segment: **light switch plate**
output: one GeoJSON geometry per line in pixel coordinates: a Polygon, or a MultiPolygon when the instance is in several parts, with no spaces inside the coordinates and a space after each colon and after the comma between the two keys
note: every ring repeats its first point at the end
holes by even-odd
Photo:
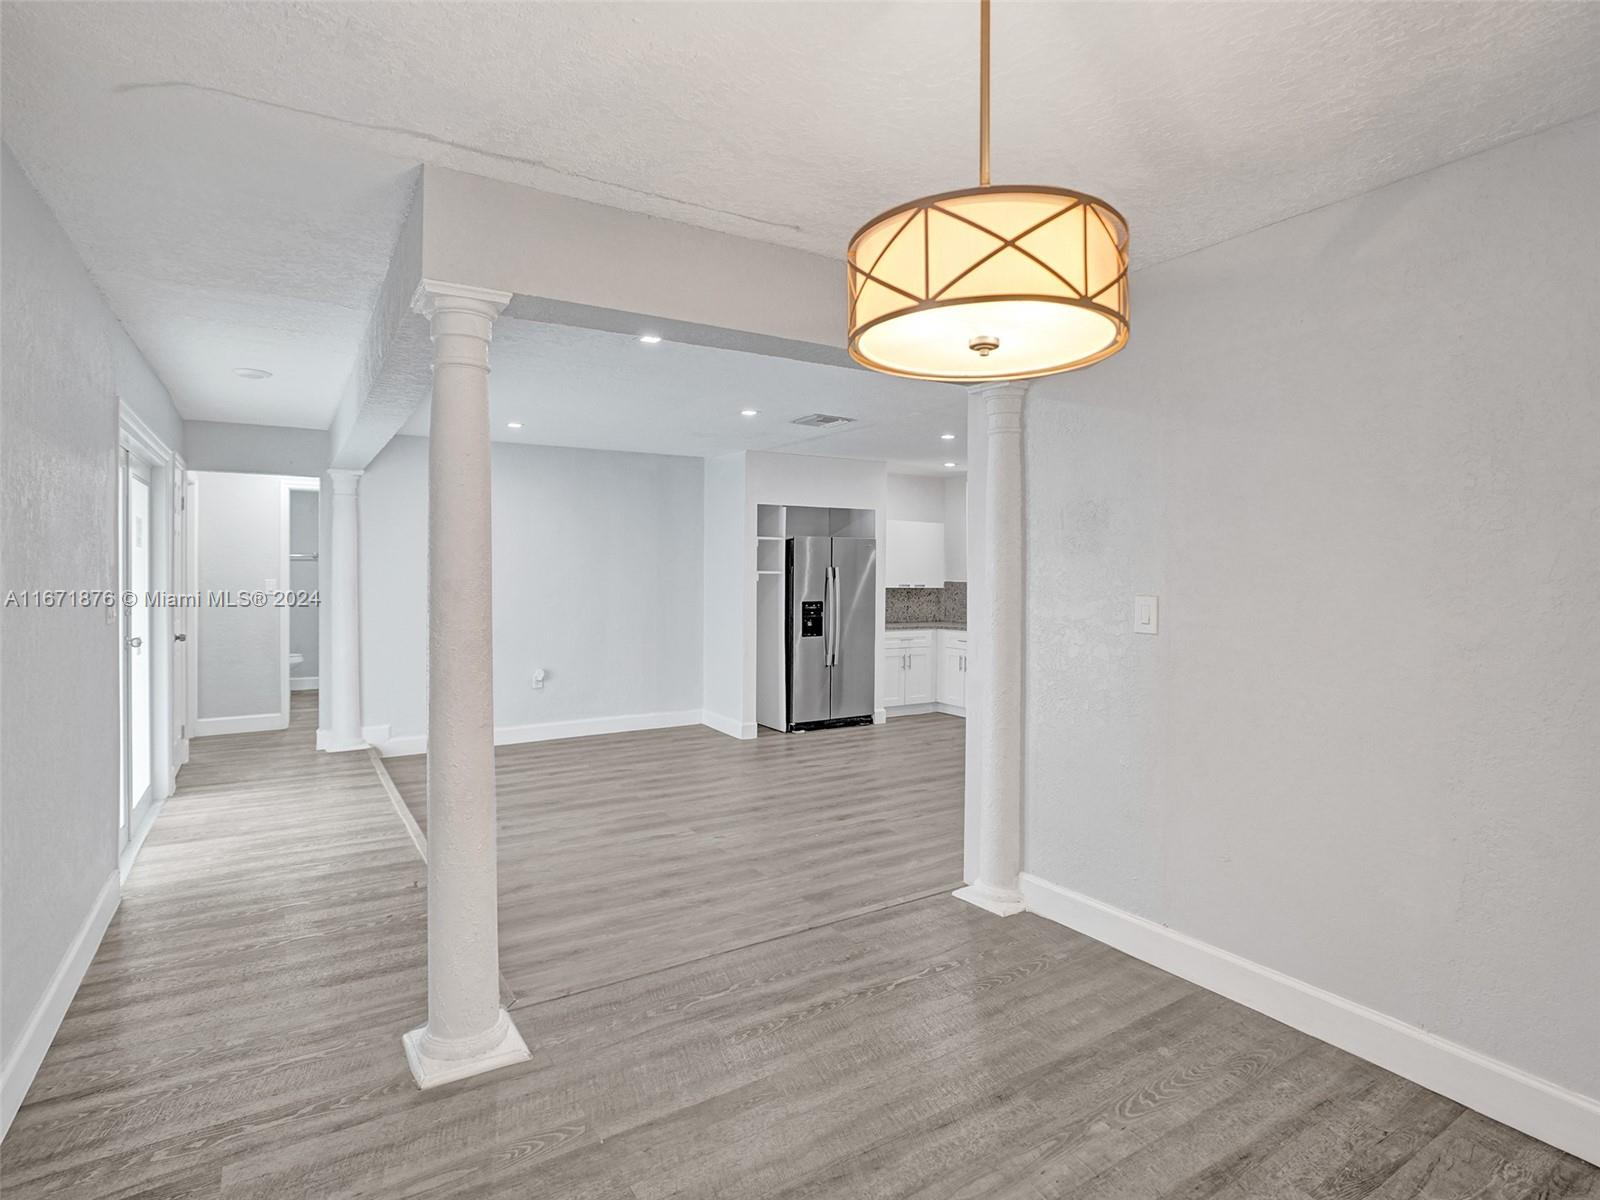
{"type": "Polygon", "coordinates": [[[1133,629],[1135,633],[1153,635],[1158,634],[1158,598],[1153,595],[1135,595],[1134,600],[1133,629]]]}

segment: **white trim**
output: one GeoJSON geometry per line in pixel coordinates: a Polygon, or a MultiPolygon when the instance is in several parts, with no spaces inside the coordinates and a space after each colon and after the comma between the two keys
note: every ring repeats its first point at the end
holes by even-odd
{"type": "Polygon", "coordinates": [[[135,450],[158,465],[169,464],[175,456],[173,451],[119,395],[119,446],[135,450]]]}
{"type": "Polygon", "coordinates": [[[190,737],[200,737],[255,732],[278,731],[288,727],[288,717],[286,713],[271,712],[225,717],[197,718],[190,737]]]}
{"type": "MultiPolygon", "coordinates": [[[[497,726],[494,731],[494,745],[506,745],[702,724],[702,710],[634,714],[510,726],[497,726]]],[[[368,725],[362,727],[362,736],[366,744],[374,746],[384,758],[426,753],[426,734],[392,736],[390,725],[368,725]]]]}
{"type": "Polygon", "coordinates": [[[149,804],[131,832],[128,842],[122,849],[119,859],[119,877],[122,882],[126,881],[142,847],[160,814],[168,797],[164,796],[149,804]]]}
{"type": "MultiPolygon", "coordinates": [[[[319,728],[316,733],[316,750],[323,752],[344,752],[367,749],[371,743],[365,740],[359,741],[346,745],[337,742],[332,731],[328,729],[319,728]]],[[[372,730],[382,730],[386,739],[388,726],[376,727],[367,727],[372,730]]],[[[368,730],[363,730],[364,736],[368,730]]],[[[421,753],[420,749],[415,753],[421,753]]]]}
{"type": "Polygon", "coordinates": [[[699,714],[698,722],[726,735],[743,740],[757,737],[757,726],[754,722],[742,723],[737,720],[709,710],[702,710],[699,714]]]}
{"type": "Polygon", "coordinates": [[[1347,1051],[1578,1157],[1600,1165],[1600,1102],[1397,1019],[1131,913],[1025,873],[1020,883],[1027,910],[1077,931],[1347,1051]]]}
{"type": "Polygon", "coordinates": [[[4,1136],[23,1101],[56,1034],[120,901],[120,875],[114,869],[107,878],[76,936],[59,963],[47,987],[29,1017],[9,1059],[0,1070],[0,1137],[4,1136]]]}
{"type": "MultiPolygon", "coordinates": [[[[281,594],[292,591],[291,543],[290,534],[291,509],[290,494],[294,487],[288,477],[280,477],[279,530],[279,559],[280,573],[277,585],[281,594]]],[[[291,708],[290,696],[291,690],[289,657],[291,642],[291,607],[285,602],[279,608],[278,674],[279,678],[279,701],[286,727],[291,708]]]]}
{"type": "Polygon", "coordinates": [[[920,715],[937,713],[965,718],[967,714],[966,708],[939,702],[933,702],[889,707],[883,711],[889,717],[920,715]]]}
{"type": "Polygon", "coordinates": [[[382,755],[376,747],[368,746],[367,753],[382,786],[408,835],[423,861],[427,862],[427,850],[426,839],[382,762],[382,755]]]}
{"type": "Polygon", "coordinates": [[[319,680],[317,676],[304,676],[296,677],[291,675],[290,680],[290,691],[315,690],[319,688],[319,680]]]}

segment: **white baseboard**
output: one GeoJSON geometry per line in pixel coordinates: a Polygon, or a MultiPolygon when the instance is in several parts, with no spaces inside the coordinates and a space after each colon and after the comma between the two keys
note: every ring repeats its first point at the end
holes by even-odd
{"type": "Polygon", "coordinates": [[[8,1130],[31,1085],[120,901],[120,873],[114,869],[106,880],[77,934],[58,965],[49,983],[26,1023],[9,1059],[0,1070],[0,1138],[8,1130]]]}
{"type": "Polygon", "coordinates": [[[965,718],[967,712],[964,708],[939,702],[895,706],[879,710],[890,717],[910,716],[937,713],[965,718]]]}
{"type": "Polygon", "coordinates": [[[152,802],[130,833],[129,841],[122,849],[119,856],[119,879],[125,882],[144,843],[160,815],[166,801],[167,796],[152,802]]]}
{"type": "MultiPolygon", "coordinates": [[[[497,727],[494,733],[495,745],[505,745],[701,724],[701,710],[672,711],[497,727]]],[[[427,739],[424,734],[393,736],[389,725],[363,726],[363,737],[368,744],[377,748],[385,758],[426,753],[427,739]]]]}
{"type": "Polygon", "coordinates": [[[1471,1049],[1167,927],[1028,874],[1021,875],[1021,888],[1027,909],[1336,1046],[1492,1118],[1593,1163],[1600,1164],[1600,1100],[1577,1093],[1471,1049]]]}
{"type": "Polygon", "coordinates": [[[290,681],[291,691],[302,690],[316,690],[319,686],[319,677],[315,676],[305,677],[292,677],[290,681]]]}
{"type": "Polygon", "coordinates": [[[757,736],[757,725],[753,723],[743,723],[733,718],[708,710],[702,710],[698,715],[697,722],[731,737],[742,739],[750,739],[757,736]]]}
{"type": "Polygon", "coordinates": [[[288,717],[281,713],[274,712],[227,717],[201,718],[196,720],[190,736],[195,737],[282,730],[288,728],[288,717]]]}
{"type": "Polygon", "coordinates": [[[316,732],[316,750],[326,752],[344,752],[367,749],[372,744],[368,739],[370,731],[380,731],[387,737],[388,725],[377,727],[363,727],[362,738],[348,743],[341,743],[336,737],[333,731],[319,728],[316,732]]]}

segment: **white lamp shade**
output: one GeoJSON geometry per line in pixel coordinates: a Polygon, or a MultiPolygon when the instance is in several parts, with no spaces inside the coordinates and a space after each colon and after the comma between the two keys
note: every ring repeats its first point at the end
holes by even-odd
{"type": "Polygon", "coordinates": [[[897,207],[869,222],[852,240],[848,249],[849,349],[854,359],[873,369],[897,375],[965,383],[1035,377],[1089,365],[1121,350],[1128,337],[1127,270],[1128,227],[1121,215],[1102,200],[1078,192],[1049,187],[986,187],[928,197],[897,207]]]}

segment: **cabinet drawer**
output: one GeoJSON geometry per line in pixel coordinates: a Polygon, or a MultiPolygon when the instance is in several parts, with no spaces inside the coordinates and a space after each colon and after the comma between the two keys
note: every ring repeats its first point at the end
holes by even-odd
{"type": "Polygon", "coordinates": [[[886,650],[894,650],[931,647],[933,643],[933,631],[923,630],[922,631],[885,633],[884,645],[886,650]]]}

